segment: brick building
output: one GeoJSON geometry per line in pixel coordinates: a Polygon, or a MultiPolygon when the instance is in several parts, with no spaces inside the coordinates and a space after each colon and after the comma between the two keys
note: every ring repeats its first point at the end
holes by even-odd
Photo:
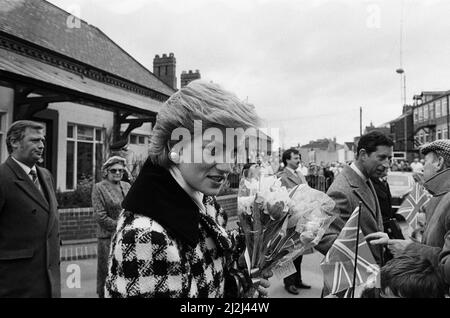
{"type": "Polygon", "coordinates": [[[449,101],[450,91],[441,91],[429,92],[425,91],[418,95],[414,96],[415,103],[413,107],[413,121],[414,129],[413,133],[414,137],[414,146],[416,150],[422,144],[433,141],[437,139],[449,139],[450,123],[450,118],[449,101]]]}

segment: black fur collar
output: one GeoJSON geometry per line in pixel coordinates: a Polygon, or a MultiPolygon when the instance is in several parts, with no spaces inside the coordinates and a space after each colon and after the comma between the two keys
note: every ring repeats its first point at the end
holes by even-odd
{"type": "Polygon", "coordinates": [[[190,247],[195,247],[199,241],[199,230],[200,214],[199,209],[192,199],[180,186],[172,176],[168,170],[162,167],[156,166],[147,160],[124,200],[121,206],[126,210],[149,217],[159,223],[170,233],[183,242],[187,243],[190,247]]]}

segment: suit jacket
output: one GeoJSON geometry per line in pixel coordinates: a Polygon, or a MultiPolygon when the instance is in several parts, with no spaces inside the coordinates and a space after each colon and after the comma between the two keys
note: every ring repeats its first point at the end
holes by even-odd
{"type": "Polygon", "coordinates": [[[277,174],[277,177],[281,178],[282,185],[284,186],[288,189],[294,188],[296,186],[300,184],[307,184],[305,177],[299,172],[298,171],[299,176],[293,173],[288,169],[284,168],[282,171],[277,174]]]}
{"type": "MultiPolygon", "coordinates": [[[[315,248],[323,254],[326,254],[355,209],[359,206],[359,202],[362,201],[362,205],[360,221],[360,228],[365,236],[371,233],[379,231],[383,231],[382,216],[377,198],[372,193],[369,187],[355,171],[349,166],[345,166],[341,173],[338,175],[326,193],[335,201],[336,205],[334,212],[336,218],[331,225],[323,237],[321,242],[315,248]]],[[[378,264],[382,265],[382,248],[378,246],[369,245],[374,257],[378,264]]]]}
{"type": "Polygon", "coordinates": [[[41,193],[24,171],[10,156],[0,167],[0,298],[7,297],[60,297],[60,244],[57,205],[51,174],[47,169],[36,167],[39,180],[45,196],[41,193]]]}
{"type": "Polygon", "coordinates": [[[392,197],[390,191],[389,185],[387,183],[385,184],[378,178],[371,178],[371,180],[375,189],[379,202],[383,219],[387,219],[392,218],[394,217],[392,209],[392,205],[391,203],[392,197]]]}

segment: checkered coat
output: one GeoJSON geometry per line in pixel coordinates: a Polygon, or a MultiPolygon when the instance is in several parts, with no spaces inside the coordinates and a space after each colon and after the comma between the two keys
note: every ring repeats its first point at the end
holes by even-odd
{"type": "MultiPolygon", "coordinates": [[[[173,223],[177,224],[177,216],[170,217],[171,211],[163,211],[153,212],[156,218],[160,217],[161,222],[141,213],[124,211],[119,218],[116,233],[113,237],[108,267],[108,274],[105,287],[105,297],[119,298],[140,297],[166,297],[175,298],[224,297],[224,274],[226,266],[226,252],[231,246],[225,229],[226,221],[226,215],[217,203],[213,197],[204,197],[204,203],[206,210],[205,214],[198,210],[191,216],[198,217],[196,232],[192,230],[186,234],[199,237],[196,242],[188,242],[188,236],[184,237],[179,229],[180,224],[171,227],[162,225],[166,220],[161,215],[168,216],[173,223]]],[[[190,214],[187,206],[184,214],[190,214]]],[[[164,202],[170,207],[173,202],[164,202]]],[[[129,191],[133,197],[133,188],[129,191]]],[[[164,200],[164,193],[159,198],[164,200]]],[[[183,218],[183,213],[178,216],[183,218]]]]}

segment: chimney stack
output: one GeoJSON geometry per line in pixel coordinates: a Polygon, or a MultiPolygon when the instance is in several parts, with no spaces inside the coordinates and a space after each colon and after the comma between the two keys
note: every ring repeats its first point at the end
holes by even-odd
{"type": "Polygon", "coordinates": [[[154,75],[158,77],[162,81],[175,90],[177,90],[176,66],[176,58],[174,57],[174,53],[170,53],[168,57],[165,53],[161,57],[156,54],[153,63],[153,71],[154,75]]]}
{"type": "Polygon", "coordinates": [[[197,79],[201,79],[201,75],[198,69],[194,72],[191,70],[189,70],[189,72],[183,71],[181,75],[181,88],[185,87],[187,85],[192,81],[197,79]]]}

